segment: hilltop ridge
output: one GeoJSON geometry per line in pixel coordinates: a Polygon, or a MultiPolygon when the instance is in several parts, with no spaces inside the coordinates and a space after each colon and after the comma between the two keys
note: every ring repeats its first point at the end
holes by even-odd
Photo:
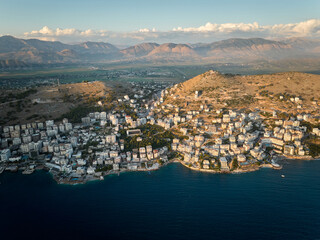
{"type": "Polygon", "coordinates": [[[320,75],[297,72],[287,72],[271,74],[253,75],[242,75],[224,74],[211,70],[175,86],[171,91],[171,95],[166,99],[166,103],[187,102],[191,103],[200,102],[205,102],[216,105],[218,107],[237,107],[269,109],[284,109],[289,112],[294,112],[298,110],[312,111],[312,106],[320,101],[318,93],[320,92],[320,75]],[[296,97],[299,98],[298,104],[292,104],[295,100],[291,101],[296,97]]]}

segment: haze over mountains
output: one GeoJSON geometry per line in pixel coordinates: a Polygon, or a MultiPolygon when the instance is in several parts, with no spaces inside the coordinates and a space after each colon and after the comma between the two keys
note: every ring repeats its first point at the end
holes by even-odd
{"type": "Polygon", "coordinates": [[[66,44],[59,42],[43,41],[35,39],[29,39],[27,40],[15,38],[11,36],[0,37],[0,69],[25,67],[35,65],[66,64],[89,63],[124,63],[128,61],[140,63],[181,62],[199,62],[203,63],[214,62],[235,62],[239,63],[260,60],[272,61],[274,60],[315,59],[319,59],[320,55],[320,41],[300,38],[292,38],[281,41],[275,41],[258,38],[242,39],[236,38],[210,43],[188,44],[183,44],[167,43],[163,44],[151,43],[144,43],[129,47],[125,49],[119,49],[112,44],[101,42],[86,42],[78,44],[66,44]]]}

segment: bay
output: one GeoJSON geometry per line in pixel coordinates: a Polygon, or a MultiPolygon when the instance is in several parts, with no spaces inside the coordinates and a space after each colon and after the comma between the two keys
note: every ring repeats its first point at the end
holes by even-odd
{"type": "Polygon", "coordinates": [[[87,239],[91,238],[112,239],[320,239],[320,161],[285,161],[283,170],[264,169],[254,172],[242,174],[214,174],[192,171],[177,163],[170,164],[157,171],[124,173],[119,176],[107,176],[104,181],[97,181],[74,186],[56,184],[48,172],[38,171],[31,175],[4,172],[0,177],[0,220],[0,234],[11,239],[29,238],[34,239],[87,239]],[[280,177],[284,174],[285,178],[280,177]]]}

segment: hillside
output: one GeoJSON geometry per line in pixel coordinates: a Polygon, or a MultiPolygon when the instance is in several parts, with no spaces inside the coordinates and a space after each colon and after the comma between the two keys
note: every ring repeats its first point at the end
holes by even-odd
{"type": "Polygon", "coordinates": [[[111,88],[106,86],[104,83],[96,81],[94,82],[87,82],[59,85],[61,86],[48,86],[25,90],[0,90],[0,114],[1,124],[8,123],[29,122],[33,120],[44,120],[50,118],[58,118],[67,113],[72,109],[79,106],[78,112],[86,110],[86,106],[91,106],[93,102],[97,102],[97,99],[108,102],[111,92],[111,88]]]}
{"type": "Polygon", "coordinates": [[[76,49],[83,52],[88,52],[92,54],[97,53],[102,54],[100,53],[110,54],[108,53],[118,52],[119,49],[113,45],[108,43],[100,42],[86,42],[75,46],[76,49]]]}
{"type": "Polygon", "coordinates": [[[218,58],[237,59],[245,58],[254,59],[279,59],[285,57],[289,57],[294,56],[298,53],[298,49],[294,49],[291,45],[282,42],[274,41],[258,38],[254,38],[250,39],[230,39],[212,43],[210,44],[204,44],[193,49],[197,52],[204,57],[211,58],[220,59],[218,58]]]}
{"type": "Polygon", "coordinates": [[[252,108],[282,110],[293,113],[297,111],[313,112],[314,106],[320,103],[319,93],[320,91],[320,76],[318,75],[295,72],[289,72],[272,74],[244,76],[238,75],[222,74],[213,70],[195,77],[180,84],[172,91],[170,97],[167,98],[166,103],[181,102],[179,103],[192,102],[206,102],[214,105],[217,107],[242,108],[252,108]],[[299,97],[299,102],[291,102],[294,97],[299,97]],[[199,91],[199,97],[195,98],[195,91],[199,91]]]}
{"type": "Polygon", "coordinates": [[[139,57],[148,55],[150,52],[159,46],[159,44],[155,43],[143,43],[141,44],[140,44],[121,50],[121,53],[128,57],[139,57]]]}
{"type": "Polygon", "coordinates": [[[176,55],[183,56],[195,56],[196,54],[196,52],[189,46],[185,44],[177,44],[171,43],[167,43],[159,46],[149,53],[148,56],[172,56],[176,55]]]}
{"type": "Polygon", "coordinates": [[[77,63],[91,61],[96,57],[101,61],[101,54],[103,59],[117,58],[119,50],[113,45],[106,43],[85,42],[85,43],[73,45],[65,44],[58,42],[43,41],[35,39],[23,40],[25,39],[19,39],[9,36],[0,37],[0,60],[10,62],[15,61],[12,63],[23,62],[24,65],[41,64],[73,63],[77,63]]]}

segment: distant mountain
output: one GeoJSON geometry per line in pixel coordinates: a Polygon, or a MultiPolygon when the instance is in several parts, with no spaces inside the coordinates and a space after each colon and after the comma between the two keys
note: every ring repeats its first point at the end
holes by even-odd
{"type": "Polygon", "coordinates": [[[84,42],[86,43],[82,43],[74,47],[79,47],[78,50],[84,52],[84,53],[86,52],[92,54],[96,53],[100,54],[102,53],[107,54],[112,53],[119,52],[119,49],[113,45],[108,43],[100,42],[84,42]]]}
{"type": "Polygon", "coordinates": [[[31,66],[25,63],[25,62],[14,60],[0,60],[0,69],[8,69],[13,68],[11,69],[22,68],[29,67],[31,66]]]}
{"type": "Polygon", "coordinates": [[[192,47],[186,44],[178,44],[170,43],[166,43],[159,46],[153,50],[147,55],[150,56],[154,56],[173,57],[177,56],[182,57],[186,57],[196,56],[197,54],[192,48],[192,47]]]}
{"type": "Polygon", "coordinates": [[[296,54],[296,52],[291,45],[281,42],[268,40],[260,38],[243,39],[235,38],[212,43],[208,44],[203,44],[195,46],[194,49],[198,54],[206,58],[221,59],[219,58],[230,59],[240,59],[244,58],[249,59],[258,59],[262,58],[273,59],[277,59],[281,58],[285,56],[291,56],[296,54]]]}
{"type": "Polygon", "coordinates": [[[70,48],[72,49],[80,55],[80,60],[85,61],[91,62],[104,61],[108,61],[118,59],[122,56],[121,55],[119,49],[113,45],[109,43],[99,42],[86,42],[76,45],[71,45],[70,48]]]}
{"type": "Polygon", "coordinates": [[[119,49],[112,45],[112,44],[100,42],[87,42],[75,45],[66,44],[59,42],[43,41],[35,39],[23,40],[25,39],[18,39],[11,36],[0,37],[0,60],[11,62],[13,63],[19,61],[26,65],[31,64],[76,63],[89,61],[93,61],[95,58],[100,60],[103,59],[109,59],[119,57],[119,49]]]}
{"type": "Polygon", "coordinates": [[[124,56],[131,57],[140,57],[148,55],[150,52],[159,46],[159,44],[155,43],[144,43],[140,44],[121,50],[121,52],[124,56]]]}
{"type": "Polygon", "coordinates": [[[294,48],[298,49],[305,52],[316,53],[320,53],[320,40],[313,39],[297,38],[290,38],[288,39],[284,39],[283,42],[287,44],[289,44],[294,48]]]}
{"type": "Polygon", "coordinates": [[[8,61],[8,63],[13,62],[22,62],[26,64],[48,64],[55,63],[74,62],[77,56],[77,54],[70,49],[69,50],[69,45],[60,42],[56,42],[42,41],[34,39],[27,40],[19,39],[9,36],[0,37],[0,60],[8,61]]]}
{"type": "Polygon", "coordinates": [[[161,63],[165,62],[169,63],[173,61],[181,61],[190,60],[194,59],[198,57],[197,53],[193,50],[191,46],[184,44],[166,43],[160,45],[156,43],[144,43],[142,44],[136,45],[123,50],[120,52],[123,54],[122,59],[124,60],[128,58],[140,63],[148,62],[161,63]]]}
{"type": "Polygon", "coordinates": [[[32,39],[27,40],[15,38],[11,36],[0,37],[0,68],[17,68],[26,66],[54,64],[79,63],[103,63],[113,62],[126,64],[127,63],[155,63],[186,62],[190,63],[195,62],[250,62],[258,60],[267,61],[276,61],[288,59],[311,59],[320,57],[320,41],[297,38],[287,39],[279,41],[273,41],[260,38],[243,39],[237,38],[224,40],[211,43],[201,43],[192,45],[184,44],[166,43],[160,45],[156,43],[143,43],[120,50],[110,43],[98,42],[86,42],[78,44],[66,44],[56,41],[55,42],[32,39]]]}

